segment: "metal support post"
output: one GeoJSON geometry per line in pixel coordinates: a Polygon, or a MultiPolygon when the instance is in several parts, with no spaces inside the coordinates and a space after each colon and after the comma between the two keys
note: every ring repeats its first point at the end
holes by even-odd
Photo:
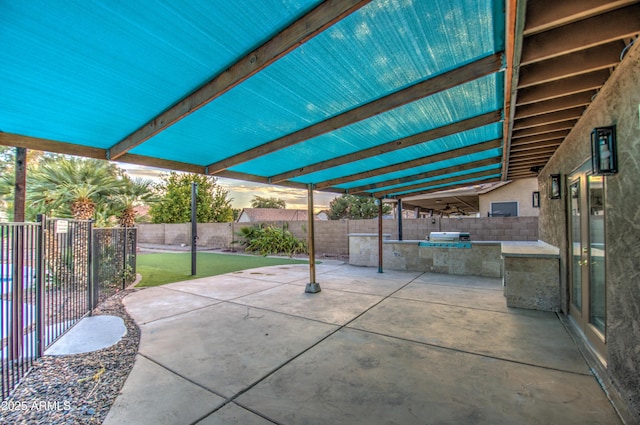
{"type": "Polygon", "coordinates": [[[196,254],[197,232],[197,183],[193,182],[192,184],[191,199],[191,232],[192,236],[191,247],[191,275],[195,276],[197,272],[196,268],[197,268],[196,254]]]}
{"type": "Polygon", "coordinates": [[[378,267],[378,273],[383,273],[383,206],[382,199],[377,199],[378,209],[378,267]]]}
{"type": "Polygon", "coordinates": [[[310,280],[305,289],[305,293],[317,293],[321,291],[320,285],[316,282],[315,261],[315,242],[314,219],[313,184],[308,184],[308,241],[309,263],[310,280]]]}
{"type": "Polygon", "coordinates": [[[37,229],[36,250],[35,254],[36,258],[36,297],[35,301],[36,319],[35,323],[36,341],[35,351],[37,358],[42,357],[44,353],[43,310],[43,290],[45,269],[44,271],[45,263],[44,258],[45,254],[44,239],[45,222],[46,218],[43,214],[37,214],[37,221],[39,225],[37,229]]]}
{"type": "Polygon", "coordinates": [[[402,217],[403,213],[402,199],[398,199],[397,203],[398,217],[398,240],[401,241],[403,240],[402,217]]]}

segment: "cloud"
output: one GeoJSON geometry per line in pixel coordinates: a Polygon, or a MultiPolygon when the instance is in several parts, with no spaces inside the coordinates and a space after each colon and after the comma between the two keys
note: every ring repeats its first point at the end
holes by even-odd
{"type": "MultiPolygon", "coordinates": [[[[232,204],[234,208],[243,208],[250,207],[250,202],[254,196],[270,197],[274,197],[285,200],[288,209],[307,209],[307,191],[302,189],[297,189],[280,186],[267,185],[263,184],[223,178],[218,178],[218,184],[224,189],[228,191],[228,196],[233,199],[232,204]]],[[[170,172],[166,170],[130,164],[118,163],[118,166],[123,169],[131,177],[139,177],[151,179],[154,181],[160,181],[161,175],[170,172]]],[[[330,201],[338,195],[336,194],[316,191],[314,194],[314,208],[316,212],[323,209],[328,209],[330,201]]]]}

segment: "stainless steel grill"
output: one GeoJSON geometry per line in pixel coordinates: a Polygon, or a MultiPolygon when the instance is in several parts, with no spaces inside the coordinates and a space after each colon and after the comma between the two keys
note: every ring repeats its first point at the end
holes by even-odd
{"type": "Polygon", "coordinates": [[[448,243],[467,242],[471,241],[469,232],[431,232],[427,238],[428,241],[435,243],[448,243]]]}

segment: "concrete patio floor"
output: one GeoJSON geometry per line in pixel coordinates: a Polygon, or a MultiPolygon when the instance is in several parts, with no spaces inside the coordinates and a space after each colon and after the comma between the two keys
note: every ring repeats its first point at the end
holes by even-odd
{"type": "Polygon", "coordinates": [[[104,422],[108,425],[137,424],[257,424],[403,424],[621,424],[620,420],[559,319],[551,313],[506,308],[499,279],[391,271],[380,274],[375,269],[323,263],[317,266],[317,279],[323,290],[317,294],[304,294],[308,276],[307,265],[277,266],[176,283],[138,291],[123,299],[128,311],[141,328],[141,342],[135,366],[104,422]]]}

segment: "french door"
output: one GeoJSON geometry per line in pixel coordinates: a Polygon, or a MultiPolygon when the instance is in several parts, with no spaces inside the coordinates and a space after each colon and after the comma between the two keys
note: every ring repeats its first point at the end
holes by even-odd
{"type": "Polygon", "coordinates": [[[606,361],[606,307],[605,250],[605,196],[603,176],[591,175],[589,162],[568,177],[569,232],[570,270],[570,305],[569,312],[603,361],[606,361]]]}

